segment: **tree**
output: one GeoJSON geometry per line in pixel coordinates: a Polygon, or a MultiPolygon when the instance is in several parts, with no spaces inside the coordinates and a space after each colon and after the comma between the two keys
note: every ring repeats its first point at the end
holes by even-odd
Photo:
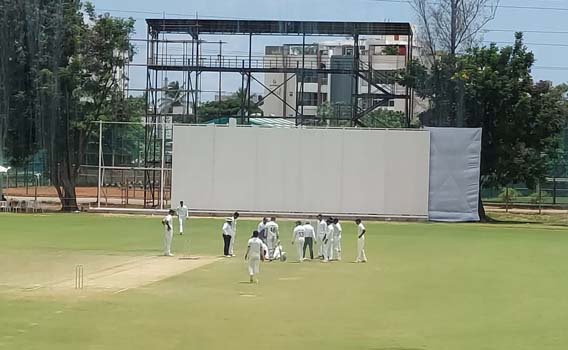
{"type": "Polygon", "coordinates": [[[426,48],[433,62],[440,52],[444,52],[453,57],[460,52],[464,52],[472,46],[485,25],[493,19],[499,4],[499,0],[442,0],[438,1],[422,0],[410,0],[410,4],[414,9],[418,19],[421,44],[426,48]]]}
{"type": "Polygon", "coordinates": [[[164,94],[165,95],[160,102],[160,113],[173,113],[174,107],[182,106],[186,96],[183,92],[178,81],[174,81],[169,83],[164,94]]]}
{"type": "Polygon", "coordinates": [[[58,193],[64,211],[77,210],[75,185],[80,163],[86,150],[89,138],[97,128],[94,122],[100,120],[125,120],[125,106],[123,88],[125,81],[124,67],[134,53],[128,37],[134,32],[134,21],[130,19],[119,19],[104,15],[96,15],[93,6],[88,3],[83,6],[79,0],[63,0],[56,2],[45,2],[37,0],[28,0],[21,6],[15,6],[10,13],[13,23],[22,32],[10,34],[10,38],[18,35],[18,40],[11,41],[7,63],[1,60],[0,72],[15,71],[18,75],[1,74],[8,106],[8,129],[5,142],[12,164],[24,163],[40,149],[46,149],[50,178],[58,193]]]}
{"type": "Polygon", "coordinates": [[[460,81],[451,79],[457,71],[457,66],[456,56],[474,46],[484,26],[493,19],[500,0],[442,0],[438,1],[422,0],[410,0],[418,18],[420,43],[426,50],[425,60],[432,73],[429,85],[431,92],[427,97],[432,107],[430,114],[425,117],[436,126],[454,126],[463,127],[463,86],[460,81]],[[439,113],[432,115],[433,111],[439,113]]]}
{"type": "MultiPolygon", "coordinates": [[[[483,127],[481,178],[481,186],[506,186],[511,183],[526,183],[530,188],[534,188],[547,172],[551,159],[556,156],[560,139],[559,134],[566,125],[568,114],[568,104],[565,97],[568,90],[566,86],[553,87],[550,82],[533,83],[530,72],[535,58],[523,44],[522,34],[517,33],[514,46],[498,49],[495,44],[485,48],[474,49],[460,60],[461,70],[456,78],[464,82],[465,88],[465,96],[464,101],[467,127],[483,127]]],[[[483,210],[480,215],[485,218],[483,210]]]]}
{"type": "MultiPolygon", "coordinates": [[[[515,45],[499,49],[496,45],[472,49],[455,59],[455,66],[445,66],[443,56],[440,64],[430,71],[418,64],[412,64],[408,73],[399,80],[408,86],[415,87],[420,95],[432,98],[434,102],[429,111],[420,119],[427,125],[436,125],[436,116],[447,112],[447,104],[443,103],[450,100],[441,87],[449,81],[462,88],[462,105],[464,117],[464,126],[482,128],[483,132],[482,145],[481,186],[503,187],[513,183],[525,183],[532,189],[544,177],[558,153],[560,133],[566,125],[568,114],[568,104],[566,100],[567,86],[563,85],[555,87],[549,82],[533,82],[531,71],[534,61],[534,56],[523,44],[522,33],[516,33],[515,38],[515,45]]],[[[480,198],[480,216],[484,221],[486,218],[480,198]]]]}
{"type": "MultiPolygon", "coordinates": [[[[243,101],[245,101],[244,108],[248,109],[248,103],[246,103],[246,91],[239,90],[225,100],[219,101],[211,101],[205,103],[199,107],[199,122],[207,122],[213,119],[221,117],[239,117],[242,112],[243,101]]],[[[251,101],[250,103],[251,107],[248,113],[245,109],[245,115],[260,114],[262,111],[257,104],[251,101]]]]}
{"type": "Polygon", "coordinates": [[[384,109],[378,109],[363,117],[362,120],[363,124],[369,127],[378,128],[406,128],[406,118],[405,113],[401,112],[384,109]]]}

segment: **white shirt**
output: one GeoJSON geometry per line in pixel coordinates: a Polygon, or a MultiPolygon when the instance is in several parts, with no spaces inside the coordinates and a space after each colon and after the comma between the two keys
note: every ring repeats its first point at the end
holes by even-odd
{"type": "Polygon", "coordinates": [[[258,226],[257,232],[258,231],[260,234],[264,229],[265,231],[266,225],[263,221],[261,221],[258,226]]]}
{"type": "Polygon", "coordinates": [[[296,226],[293,231],[293,240],[296,241],[304,240],[305,236],[305,231],[304,226],[300,225],[298,226],[296,226]]]}
{"type": "Polygon", "coordinates": [[[251,258],[255,258],[260,259],[262,248],[263,250],[263,242],[258,237],[254,237],[250,239],[249,238],[248,245],[249,248],[248,253],[248,257],[251,258]]]}
{"type": "Polygon", "coordinates": [[[327,225],[326,221],[322,220],[321,220],[318,225],[318,229],[317,232],[318,236],[322,236],[326,235],[327,231],[327,225]]]}
{"type": "Polygon", "coordinates": [[[278,237],[279,235],[279,227],[277,223],[272,221],[271,221],[266,224],[267,236],[268,237],[278,237]]]}
{"type": "Polygon", "coordinates": [[[314,238],[315,236],[315,232],[314,227],[310,224],[306,224],[305,226],[304,224],[305,238],[310,237],[314,238]]]}
{"type": "MultiPolygon", "coordinates": [[[[365,225],[364,227],[363,223],[360,223],[358,226],[358,236],[359,238],[365,229],[366,231],[365,225]]],[[[362,238],[366,237],[364,236],[364,234],[362,238]]]]}
{"type": "Polygon", "coordinates": [[[237,219],[234,219],[232,223],[232,225],[233,233],[236,234],[237,230],[237,219]]]}
{"type": "Polygon", "coordinates": [[[342,229],[340,223],[336,223],[338,224],[334,224],[334,228],[335,232],[334,233],[334,237],[341,239],[342,235],[342,229]]]}
{"type": "Polygon", "coordinates": [[[163,220],[165,227],[165,228],[167,231],[171,231],[173,228],[172,224],[173,220],[173,218],[169,213],[163,220]]]}
{"type": "Polygon", "coordinates": [[[176,210],[179,217],[184,218],[186,218],[188,215],[188,207],[184,205],[182,206],[178,206],[176,210]]]}
{"type": "Polygon", "coordinates": [[[233,228],[231,224],[227,222],[225,222],[222,229],[223,230],[223,234],[226,235],[230,236],[234,236],[234,232],[233,228]]]}
{"type": "Polygon", "coordinates": [[[335,230],[334,229],[334,224],[330,224],[329,226],[328,224],[328,228],[327,232],[326,237],[327,240],[331,240],[333,239],[335,230]]]}

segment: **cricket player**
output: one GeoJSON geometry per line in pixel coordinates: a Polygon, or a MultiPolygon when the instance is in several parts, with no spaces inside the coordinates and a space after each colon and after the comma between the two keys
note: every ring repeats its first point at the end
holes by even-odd
{"type": "Polygon", "coordinates": [[[259,232],[259,237],[265,244],[266,242],[266,225],[268,221],[268,220],[265,216],[260,223],[259,223],[257,231],[259,232]]]}
{"type": "Polygon", "coordinates": [[[358,253],[356,262],[367,262],[367,257],[366,257],[364,249],[365,245],[365,239],[366,229],[361,220],[359,219],[358,219],[354,222],[357,224],[358,230],[358,236],[357,247],[358,253]]]}
{"type": "Polygon", "coordinates": [[[162,223],[165,229],[164,246],[164,256],[174,257],[173,256],[171,252],[171,248],[173,236],[173,215],[175,215],[175,211],[172,209],[170,209],[167,216],[163,218],[162,223]]]}
{"type": "Polygon", "coordinates": [[[318,258],[323,258],[324,256],[323,252],[324,246],[323,240],[327,233],[327,224],[322,215],[320,214],[316,217],[318,218],[317,235],[317,242],[319,243],[318,252],[318,258]]]}
{"type": "Polygon", "coordinates": [[[247,251],[245,255],[245,260],[248,260],[248,267],[250,279],[250,283],[255,283],[254,276],[258,274],[260,269],[260,261],[264,260],[263,251],[263,242],[258,238],[259,232],[254,230],[251,240],[249,238],[247,251]]]}
{"type": "Polygon", "coordinates": [[[334,219],[330,218],[326,221],[327,226],[327,230],[325,235],[323,238],[323,258],[324,262],[328,262],[331,260],[332,256],[332,251],[333,239],[334,231],[333,220],[334,219]]]}
{"type": "Polygon", "coordinates": [[[296,245],[297,255],[298,260],[299,262],[303,262],[304,258],[303,257],[303,249],[305,241],[305,231],[304,226],[303,226],[301,221],[297,221],[296,226],[293,231],[292,244],[292,245],[296,245]]]}
{"type": "Polygon", "coordinates": [[[333,238],[332,255],[332,259],[336,260],[341,261],[341,249],[342,229],[338,218],[335,218],[333,222],[334,233],[333,238]]]}
{"type": "Polygon", "coordinates": [[[180,201],[180,203],[176,210],[178,216],[179,224],[180,235],[183,235],[184,229],[184,224],[187,219],[188,215],[188,207],[184,205],[184,201],[180,201]]]}
{"type": "Polygon", "coordinates": [[[304,246],[303,247],[303,257],[305,260],[306,247],[309,247],[310,257],[311,260],[315,259],[314,258],[313,250],[313,246],[315,238],[315,231],[314,227],[309,223],[311,222],[306,222],[304,226],[305,240],[304,246]]]}
{"type": "Polygon", "coordinates": [[[230,243],[229,252],[229,256],[230,254],[233,258],[235,256],[234,253],[234,247],[237,231],[237,219],[238,219],[240,215],[239,212],[235,212],[233,215],[233,219],[232,223],[233,233],[230,243]]]}
{"type": "Polygon", "coordinates": [[[274,259],[274,252],[277,246],[277,243],[279,239],[279,227],[277,223],[276,222],[276,218],[272,217],[270,221],[266,224],[267,240],[267,244],[269,251],[269,256],[271,260],[274,259]]]}
{"type": "Polygon", "coordinates": [[[223,234],[222,232],[224,244],[223,252],[225,257],[232,257],[229,253],[230,246],[231,240],[234,235],[233,226],[233,220],[235,220],[231,217],[227,217],[229,218],[226,218],[225,222],[222,228],[223,234]]]}

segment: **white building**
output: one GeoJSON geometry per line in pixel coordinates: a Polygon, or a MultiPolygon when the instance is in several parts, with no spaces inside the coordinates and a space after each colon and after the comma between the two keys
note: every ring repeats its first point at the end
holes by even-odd
{"type": "MultiPolygon", "coordinates": [[[[267,46],[265,52],[265,63],[274,68],[305,68],[308,72],[303,76],[290,73],[265,73],[265,84],[273,93],[265,98],[262,108],[266,116],[278,116],[295,117],[297,107],[299,115],[312,116],[318,115],[318,107],[328,103],[331,108],[347,113],[351,110],[351,91],[355,86],[353,74],[326,74],[309,71],[316,69],[334,69],[343,68],[349,70],[353,69],[354,40],[327,41],[305,45],[306,55],[302,56],[302,45],[267,46]],[[305,84],[302,89],[302,78],[305,84]]],[[[358,94],[365,97],[359,100],[359,108],[365,109],[373,105],[380,93],[379,87],[394,95],[406,95],[406,88],[394,83],[395,72],[406,67],[409,57],[408,52],[409,48],[408,37],[395,35],[361,39],[359,43],[361,71],[368,71],[366,78],[359,77],[358,94]]],[[[382,108],[404,112],[406,111],[406,100],[401,98],[384,101],[382,108]]],[[[415,49],[411,52],[415,58],[419,50],[415,49]]],[[[265,96],[271,92],[266,90],[265,96]]]]}

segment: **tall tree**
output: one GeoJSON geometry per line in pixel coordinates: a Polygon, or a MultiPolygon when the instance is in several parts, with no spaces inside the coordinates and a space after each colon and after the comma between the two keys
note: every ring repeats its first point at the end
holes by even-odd
{"type": "MultiPolygon", "coordinates": [[[[533,82],[531,71],[534,61],[534,55],[526,49],[521,33],[516,33],[514,45],[502,48],[492,45],[488,47],[475,48],[456,58],[454,66],[437,65],[435,70],[429,70],[417,64],[411,66],[411,74],[404,75],[401,80],[404,84],[414,87],[423,97],[432,97],[439,102],[449,99],[438,90],[442,83],[451,81],[463,87],[464,126],[483,128],[481,175],[481,186],[506,186],[512,183],[522,182],[533,188],[545,175],[553,159],[558,153],[561,130],[567,125],[568,113],[568,104],[566,100],[567,87],[563,85],[554,88],[550,82],[533,82]]],[[[445,112],[443,103],[433,104],[424,121],[429,122],[428,117],[445,112]]],[[[480,218],[487,219],[480,199],[480,218]]]]}
{"type": "Polygon", "coordinates": [[[424,0],[409,0],[417,16],[419,27],[418,37],[421,45],[424,49],[425,55],[422,57],[433,74],[429,85],[433,90],[428,100],[433,108],[430,111],[429,119],[430,123],[436,126],[443,126],[447,125],[460,127],[464,126],[463,102],[463,84],[458,80],[451,79],[457,70],[456,56],[474,46],[486,24],[493,19],[499,4],[499,0],[442,0],[438,1],[424,0]]]}
{"type": "Polygon", "coordinates": [[[0,72],[15,71],[17,75],[2,75],[3,93],[9,97],[2,99],[8,101],[8,128],[5,142],[12,164],[22,164],[40,149],[46,149],[50,178],[59,195],[63,211],[77,210],[75,187],[80,163],[86,150],[89,136],[97,129],[93,122],[99,120],[123,120],[125,115],[123,86],[125,81],[124,67],[134,53],[128,37],[133,33],[134,21],[114,18],[107,15],[96,15],[93,6],[87,3],[84,7],[79,0],[40,1],[3,1],[13,5],[10,13],[14,25],[21,31],[8,35],[17,39],[9,43],[14,47],[8,50],[8,61],[1,60],[0,72]]]}
{"type": "Polygon", "coordinates": [[[555,87],[549,82],[541,81],[534,84],[530,72],[535,58],[523,44],[522,34],[517,32],[514,45],[500,49],[493,45],[489,47],[474,49],[460,60],[460,71],[457,78],[465,83],[465,96],[466,126],[483,128],[482,161],[481,167],[482,185],[493,186],[506,186],[512,183],[525,183],[532,188],[546,175],[550,165],[558,154],[557,150],[560,146],[560,132],[566,127],[568,118],[568,103],[566,99],[567,86],[563,85],[555,87]]]}
{"type": "Polygon", "coordinates": [[[410,3],[414,9],[418,18],[419,28],[419,38],[423,46],[427,49],[429,58],[435,59],[441,51],[453,56],[472,47],[485,25],[494,18],[497,9],[499,4],[499,0],[441,0],[437,1],[425,0],[410,0],[410,3]]]}

